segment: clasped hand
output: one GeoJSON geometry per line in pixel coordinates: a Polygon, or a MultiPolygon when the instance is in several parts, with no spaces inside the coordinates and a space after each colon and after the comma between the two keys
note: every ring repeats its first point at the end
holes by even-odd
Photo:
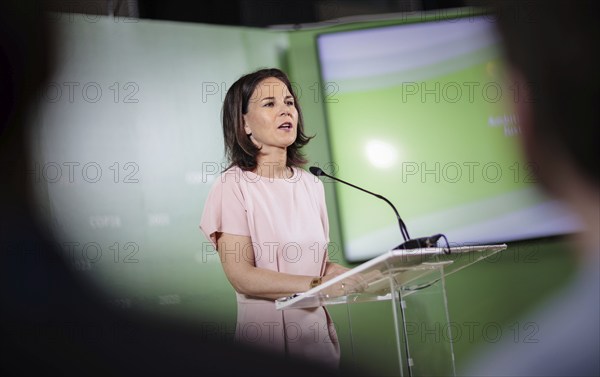
{"type": "MultiPolygon", "coordinates": [[[[321,292],[331,297],[343,296],[354,293],[364,292],[369,286],[369,282],[382,278],[383,274],[378,270],[374,270],[366,273],[358,273],[346,278],[339,282],[328,287],[321,292]]],[[[347,268],[339,266],[337,269],[325,275],[322,279],[322,284],[323,284],[350,270],[347,268]]]]}

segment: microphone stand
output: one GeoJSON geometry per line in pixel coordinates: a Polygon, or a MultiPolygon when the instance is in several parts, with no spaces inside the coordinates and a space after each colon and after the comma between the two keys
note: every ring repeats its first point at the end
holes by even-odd
{"type": "Polygon", "coordinates": [[[395,213],[404,242],[393,248],[392,250],[399,250],[403,249],[406,250],[436,247],[440,238],[444,239],[446,243],[446,247],[443,252],[446,254],[451,254],[448,241],[444,234],[435,234],[434,236],[411,239],[406,226],[394,205],[386,198],[381,195],[372,192],[340,179],[327,174],[320,168],[313,166],[309,168],[311,173],[317,176],[325,176],[339,182],[343,183],[361,191],[368,193],[386,202],[391,206],[395,213]]]}
{"type": "Polygon", "coordinates": [[[317,176],[325,176],[330,178],[372,195],[384,201],[390,205],[394,211],[399,224],[400,231],[402,235],[405,242],[411,239],[406,226],[394,205],[386,198],[380,195],[367,190],[340,179],[327,174],[321,169],[313,166],[309,168],[311,173],[317,176]]]}

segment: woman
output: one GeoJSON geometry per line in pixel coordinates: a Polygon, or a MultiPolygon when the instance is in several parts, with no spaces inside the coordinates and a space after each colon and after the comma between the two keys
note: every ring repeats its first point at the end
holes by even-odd
{"type": "Polygon", "coordinates": [[[327,246],[329,241],[327,213],[322,182],[299,167],[306,163],[300,150],[311,139],[304,134],[301,110],[289,80],[283,72],[277,69],[263,69],[242,77],[232,85],[225,97],[222,115],[225,149],[230,165],[213,186],[207,198],[200,226],[203,232],[219,251],[224,272],[236,292],[238,307],[236,341],[253,345],[337,367],[339,362],[339,349],[334,326],[324,307],[276,311],[274,299],[305,291],[346,271],[346,268],[328,261],[327,246]]]}

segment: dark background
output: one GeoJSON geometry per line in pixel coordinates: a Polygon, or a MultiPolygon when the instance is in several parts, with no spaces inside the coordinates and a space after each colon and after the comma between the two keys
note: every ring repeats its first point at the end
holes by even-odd
{"type": "Polygon", "coordinates": [[[255,27],[266,27],[274,25],[294,25],[318,22],[352,16],[381,15],[391,13],[410,12],[461,7],[466,5],[466,1],[460,0],[376,0],[372,1],[356,0],[204,0],[197,1],[187,0],[168,1],[164,0],[50,0],[43,3],[46,10],[65,12],[112,15],[126,17],[138,17],[142,19],[149,19],[255,27]]]}

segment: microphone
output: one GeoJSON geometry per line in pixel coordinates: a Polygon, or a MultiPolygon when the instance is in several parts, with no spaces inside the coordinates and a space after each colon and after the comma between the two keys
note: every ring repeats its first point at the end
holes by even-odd
{"type": "MultiPolygon", "coordinates": [[[[443,252],[450,255],[450,251],[447,239],[444,234],[438,234],[433,236],[414,239],[411,240],[406,226],[395,207],[388,199],[380,195],[359,187],[340,179],[327,174],[320,168],[312,165],[309,170],[314,176],[325,176],[337,181],[345,184],[362,191],[370,194],[382,200],[383,200],[391,206],[395,213],[398,221],[401,233],[405,241],[392,250],[403,249],[416,249],[436,246],[438,241],[442,236],[446,241],[447,248],[443,252]]],[[[406,328],[404,328],[405,335],[404,337],[406,360],[407,358],[408,372],[409,376],[412,376],[412,374],[408,344],[408,337],[406,333],[406,328]]],[[[402,305],[399,306],[404,319],[404,309],[402,305]]]]}
{"type": "Polygon", "coordinates": [[[401,218],[397,210],[393,204],[389,200],[382,196],[378,194],[369,191],[337,178],[327,174],[319,167],[311,166],[309,169],[311,173],[317,176],[325,176],[345,184],[362,191],[370,194],[382,200],[383,200],[391,206],[395,213],[398,221],[400,230],[405,242],[408,241],[410,238],[408,231],[405,224],[401,218]]]}
{"type": "Polygon", "coordinates": [[[446,254],[451,254],[446,236],[442,234],[437,234],[432,236],[413,239],[410,238],[407,228],[394,205],[386,198],[380,195],[359,187],[343,180],[327,174],[320,168],[312,165],[309,170],[314,176],[325,176],[334,180],[345,184],[374,196],[386,202],[391,206],[395,213],[404,242],[392,249],[394,250],[401,249],[413,249],[433,247],[437,246],[437,243],[440,238],[444,238],[446,242],[447,247],[445,251],[446,254]]]}

